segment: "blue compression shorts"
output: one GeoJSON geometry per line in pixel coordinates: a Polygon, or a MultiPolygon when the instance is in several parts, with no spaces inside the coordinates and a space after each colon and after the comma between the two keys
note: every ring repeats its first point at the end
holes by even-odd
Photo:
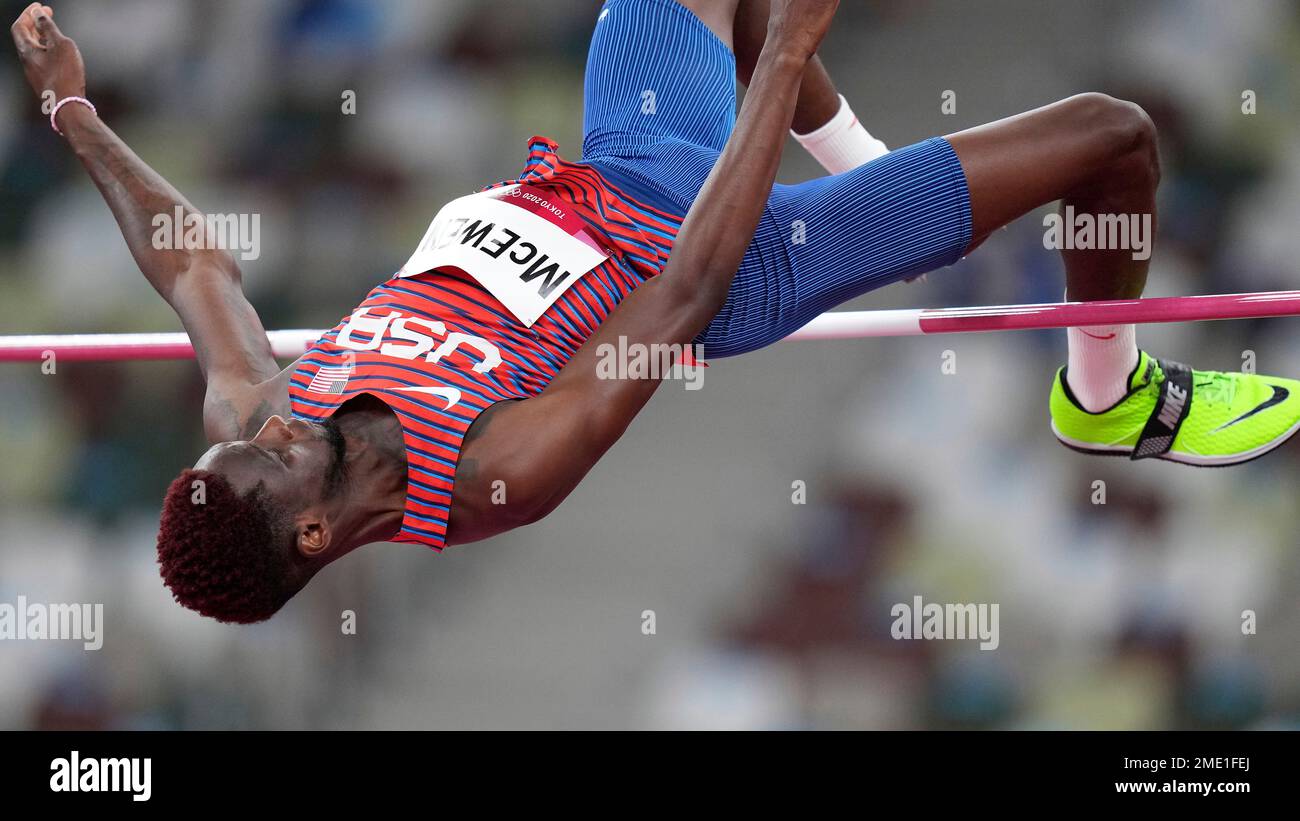
{"type": "MultiPolygon", "coordinates": [[[[935,137],[892,152],[852,171],[792,185],[776,185],[722,310],[699,339],[708,357],[736,355],[757,349],[781,339],[825,311],[873,289],[957,262],[971,242],[971,210],[966,178],[948,141],[935,137]]],[[[736,120],[736,72],[734,55],[697,16],[674,0],[608,0],[601,10],[591,43],[585,79],[583,160],[632,197],[675,215],[685,215],[724,147],[736,120]]]]}

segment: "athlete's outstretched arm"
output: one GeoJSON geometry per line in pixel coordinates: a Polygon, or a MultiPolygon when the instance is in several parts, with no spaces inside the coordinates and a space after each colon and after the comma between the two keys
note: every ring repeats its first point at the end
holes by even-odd
{"type": "MultiPolygon", "coordinates": [[[[198,213],[190,203],[136,155],[84,104],[65,104],[57,114],[57,123],[109,206],[142,273],[179,316],[194,345],[208,388],[205,404],[205,430],[213,442],[239,437],[254,415],[256,425],[280,408],[267,408],[262,399],[271,393],[257,386],[275,379],[279,371],[260,319],[243,294],[239,267],[227,250],[160,249],[154,246],[155,215],[173,216],[178,205],[186,215],[198,213]]],[[[85,96],[84,66],[75,43],[60,32],[53,20],[51,7],[32,3],[10,28],[28,81],[38,96],[52,91],[57,99],[85,96]]]]}
{"type": "Polygon", "coordinates": [[[689,345],[723,307],[736,271],[752,239],[772,188],[798,95],[801,78],[829,24],[839,0],[776,0],[771,17],[767,42],[755,68],[752,86],[739,115],[737,126],[685,219],[665,269],[627,297],[539,396],[493,407],[488,426],[467,437],[457,472],[449,531],[449,543],[471,542],[540,518],[555,508],[622,434],[659,385],[659,379],[602,379],[598,367],[602,346],[665,344],[689,345]],[[496,481],[505,481],[507,505],[490,504],[496,481]]]}

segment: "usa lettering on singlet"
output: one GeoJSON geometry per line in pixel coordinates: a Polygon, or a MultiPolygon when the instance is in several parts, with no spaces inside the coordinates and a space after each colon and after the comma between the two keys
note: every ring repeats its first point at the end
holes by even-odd
{"type": "Polygon", "coordinates": [[[523,174],[448,204],[434,219],[405,267],[375,289],[346,317],[311,346],[291,376],[289,392],[293,415],[306,420],[325,420],[350,398],[366,392],[383,400],[401,421],[408,462],[407,501],[401,529],[393,541],[419,543],[440,551],[445,543],[456,469],[464,436],[480,413],[495,402],[528,398],[539,393],[625,296],[664,267],[681,219],[636,201],[614,188],[595,169],[559,159],[555,142],[535,136],[523,174]]]}

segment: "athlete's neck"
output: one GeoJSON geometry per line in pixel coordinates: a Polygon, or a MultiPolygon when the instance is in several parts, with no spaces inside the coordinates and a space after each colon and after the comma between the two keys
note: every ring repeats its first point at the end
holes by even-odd
{"type": "Polygon", "coordinates": [[[382,400],[364,393],[348,401],[334,416],[345,443],[344,456],[347,478],[342,494],[346,500],[344,531],[347,535],[344,547],[345,552],[361,545],[389,539],[398,533],[405,513],[407,480],[407,462],[403,430],[399,420],[382,400]]]}

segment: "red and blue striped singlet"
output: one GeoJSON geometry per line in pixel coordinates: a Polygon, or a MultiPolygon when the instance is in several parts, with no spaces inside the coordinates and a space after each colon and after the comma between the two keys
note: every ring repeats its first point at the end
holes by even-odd
{"type": "Polygon", "coordinates": [[[471,276],[461,270],[444,268],[392,278],[375,288],[357,308],[311,346],[291,376],[289,394],[293,415],[306,420],[325,420],[350,398],[365,392],[377,396],[393,410],[403,427],[408,467],[406,510],[396,541],[420,543],[441,551],[445,543],[455,472],[464,435],[480,413],[494,402],[527,398],[540,392],[626,295],[664,267],[681,219],[636,201],[614,188],[592,167],[560,160],[555,142],[535,136],[525,169],[518,179],[487,187],[524,185],[565,206],[609,257],[577,280],[528,327],[471,276]]]}

